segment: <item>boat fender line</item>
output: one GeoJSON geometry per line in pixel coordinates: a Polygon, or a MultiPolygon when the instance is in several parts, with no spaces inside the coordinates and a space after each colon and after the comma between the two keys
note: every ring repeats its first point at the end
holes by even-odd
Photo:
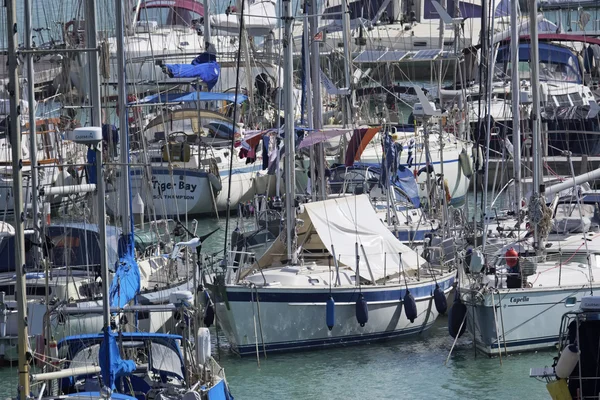
{"type": "Polygon", "coordinates": [[[455,297],[453,305],[449,311],[448,320],[448,327],[449,333],[451,337],[456,338],[462,336],[466,330],[466,326],[463,322],[466,318],[467,312],[467,308],[465,304],[460,300],[460,295],[458,289],[455,293],[455,297]]]}
{"type": "Polygon", "coordinates": [[[368,305],[362,293],[360,293],[355,305],[356,311],[356,318],[361,327],[364,327],[368,321],[368,305]]]}
{"type": "Polygon", "coordinates": [[[465,177],[469,178],[469,179],[473,176],[473,171],[470,160],[469,161],[469,156],[464,148],[463,148],[459,155],[459,165],[465,177]]]}
{"type": "Polygon", "coordinates": [[[335,302],[332,296],[330,295],[327,301],[326,306],[326,323],[329,330],[330,331],[332,330],[335,324],[335,302]]]}
{"type": "Polygon", "coordinates": [[[556,376],[560,379],[565,379],[569,377],[575,368],[579,360],[580,352],[576,344],[570,344],[563,349],[557,363],[555,367],[555,372],[556,376]]]}
{"type": "Polygon", "coordinates": [[[437,310],[439,314],[444,314],[447,310],[447,302],[446,297],[443,291],[439,286],[437,283],[436,286],[433,292],[433,294],[436,310],[437,310]]]}
{"type": "Polygon", "coordinates": [[[417,317],[417,309],[415,300],[413,296],[410,291],[411,290],[407,290],[405,294],[403,299],[405,314],[408,320],[412,323],[414,322],[414,321],[417,317]]]}
{"type": "Polygon", "coordinates": [[[210,184],[211,184],[214,191],[216,193],[220,192],[222,189],[222,184],[221,179],[211,172],[208,172],[208,177],[210,184]]]}

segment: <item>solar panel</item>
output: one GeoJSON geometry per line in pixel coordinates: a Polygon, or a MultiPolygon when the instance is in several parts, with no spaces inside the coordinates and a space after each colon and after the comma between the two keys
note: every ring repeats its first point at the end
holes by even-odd
{"type": "Polygon", "coordinates": [[[405,51],[401,51],[395,50],[393,51],[389,51],[381,56],[378,60],[378,62],[396,62],[401,60],[409,53],[405,51]]]}
{"type": "Polygon", "coordinates": [[[418,51],[414,56],[413,54],[412,60],[432,60],[436,58],[441,52],[441,49],[434,49],[430,50],[422,50],[418,51]]]}
{"type": "Polygon", "coordinates": [[[354,59],[354,62],[361,63],[369,63],[376,62],[388,51],[386,50],[365,50],[354,59]]]}

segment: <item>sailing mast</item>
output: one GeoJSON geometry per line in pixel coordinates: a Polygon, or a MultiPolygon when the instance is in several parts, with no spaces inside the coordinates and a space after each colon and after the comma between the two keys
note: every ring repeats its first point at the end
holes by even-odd
{"type": "MultiPolygon", "coordinates": [[[[211,35],[209,15],[209,0],[203,0],[203,13],[204,11],[203,20],[203,24],[204,30],[203,34],[205,43],[205,51],[209,51],[209,49],[211,42],[211,35]]],[[[235,120],[234,123],[235,125],[235,120]]]]}
{"type": "Polygon", "coordinates": [[[511,98],[512,108],[512,139],[514,151],[513,151],[515,198],[514,209],[517,218],[519,218],[521,206],[521,144],[520,121],[520,110],[519,106],[520,96],[519,69],[519,37],[518,14],[518,1],[511,1],[511,8],[510,22],[511,26],[511,43],[512,47],[511,52],[511,90],[512,94],[511,98]]]}
{"type": "MultiPolygon", "coordinates": [[[[34,232],[33,237],[35,243],[41,243],[40,236],[38,194],[37,143],[37,136],[36,113],[34,87],[34,54],[28,52],[27,57],[27,87],[29,103],[29,140],[31,175],[30,179],[31,191],[31,208],[34,232]]],[[[32,0],[25,0],[24,8],[25,10],[25,45],[28,50],[33,48],[32,6],[32,0]]],[[[33,246],[33,263],[36,268],[39,264],[41,247],[33,246]]]]}
{"type": "MultiPolygon", "coordinates": [[[[319,41],[315,39],[318,33],[319,13],[318,0],[306,0],[310,2],[310,18],[309,23],[310,27],[309,31],[312,43],[311,46],[311,71],[312,77],[311,82],[313,86],[312,94],[313,96],[313,130],[321,130],[323,126],[322,107],[322,99],[320,87],[321,78],[320,77],[321,72],[320,65],[319,41]]],[[[326,196],[325,161],[324,146],[321,142],[317,148],[317,155],[315,160],[318,170],[320,199],[325,200],[326,196]]]]}
{"type": "MultiPolygon", "coordinates": [[[[539,51],[537,13],[537,0],[529,0],[530,25],[531,51],[531,77],[532,83],[531,88],[533,101],[531,117],[532,121],[532,143],[533,181],[533,198],[542,198],[544,189],[541,178],[541,158],[540,147],[541,143],[540,126],[540,114],[541,110],[540,103],[539,70],[539,51]]],[[[535,224],[534,237],[534,248],[537,252],[543,249],[541,233],[539,224],[535,224]]]]}
{"type": "MultiPolygon", "coordinates": [[[[27,358],[28,341],[26,292],[25,277],[23,267],[25,262],[23,201],[22,184],[22,167],[23,163],[21,145],[21,120],[19,111],[20,101],[18,67],[18,37],[16,7],[16,0],[7,0],[5,4],[7,17],[8,57],[8,89],[10,100],[10,130],[12,157],[13,186],[15,242],[15,254],[16,290],[18,329],[18,370],[19,378],[18,397],[26,400],[30,395],[29,366],[27,358]]],[[[30,120],[30,124],[36,122],[30,120]]]]}
{"type": "Polygon", "coordinates": [[[126,242],[126,247],[122,250],[127,251],[131,245],[132,224],[130,220],[130,169],[128,161],[129,156],[128,125],[128,120],[126,103],[127,99],[126,86],[125,54],[124,49],[123,4],[121,0],[115,0],[116,33],[117,39],[117,47],[118,91],[117,107],[119,118],[119,130],[120,156],[122,164],[120,176],[121,180],[120,191],[120,212],[122,219],[122,237],[126,242]]]}
{"type": "Polygon", "coordinates": [[[284,114],[285,124],[284,128],[285,140],[284,144],[286,153],[285,174],[286,196],[285,202],[286,208],[286,240],[288,260],[294,265],[297,263],[295,247],[296,247],[296,231],[295,227],[296,217],[296,209],[294,205],[295,197],[295,144],[294,109],[293,76],[293,40],[292,29],[293,19],[291,5],[291,0],[283,0],[282,18],[285,24],[283,45],[284,47],[284,82],[283,91],[285,95],[284,106],[284,114]]]}

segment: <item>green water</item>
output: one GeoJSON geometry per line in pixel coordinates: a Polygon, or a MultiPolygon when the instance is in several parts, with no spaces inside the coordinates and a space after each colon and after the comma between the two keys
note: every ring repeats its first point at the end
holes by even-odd
{"type": "MultiPolygon", "coordinates": [[[[220,365],[224,367],[232,393],[237,400],[267,400],[296,399],[300,400],[339,399],[521,399],[549,399],[544,383],[528,377],[530,367],[538,367],[550,365],[555,354],[551,352],[530,353],[514,355],[503,358],[501,366],[499,358],[490,359],[481,355],[475,356],[471,340],[461,337],[448,362],[444,365],[453,341],[447,334],[446,319],[442,318],[424,335],[405,340],[325,350],[275,355],[269,355],[267,359],[261,357],[259,368],[255,358],[240,358],[228,352],[225,340],[221,337],[220,365]]],[[[0,370],[0,398],[16,395],[17,369],[7,368],[0,370]]]]}

